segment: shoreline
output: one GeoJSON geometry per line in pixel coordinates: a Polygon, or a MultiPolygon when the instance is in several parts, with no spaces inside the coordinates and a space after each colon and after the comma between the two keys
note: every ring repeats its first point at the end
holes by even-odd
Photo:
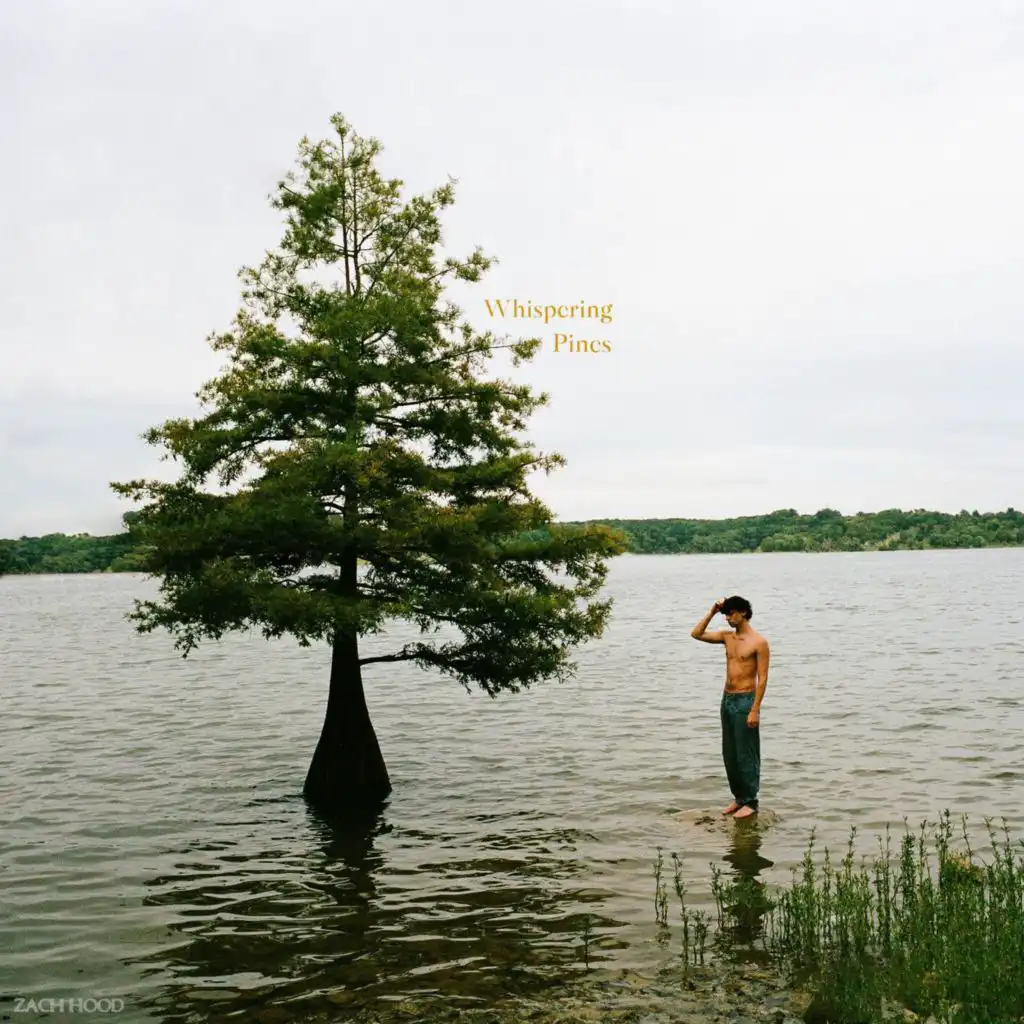
{"type": "MultiPolygon", "coordinates": [[[[665,551],[626,551],[615,558],[683,557],[688,558],[734,556],[762,556],[767,557],[775,555],[824,556],[911,553],[919,554],[945,552],[978,551],[1000,551],[1024,549],[1024,543],[975,546],[949,547],[901,547],[869,548],[850,550],[805,550],[783,551],[743,550],[707,552],[665,551]]],[[[78,571],[39,569],[0,572],[0,579],[21,577],[52,576],[153,576],[142,569],[116,569],[104,568],[78,571]]],[[[366,561],[360,560],[359,565],[370,565],[366,561]]]]}

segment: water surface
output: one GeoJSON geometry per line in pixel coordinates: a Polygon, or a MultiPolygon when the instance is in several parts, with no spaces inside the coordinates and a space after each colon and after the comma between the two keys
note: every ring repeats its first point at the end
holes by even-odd
{"type": "MultiPolygon", "coordinates": [[[[710,864],[771,883],[786,882],[805,851],[810,829],[837,850],[855,824],[868,851],[884,826],[966,811],[980,830],[984,815],[1005,816],[1014,834],[1024,825],[1024,689],[1021,685],[1024,550],[861,554],[622,557],[614,562],[608,587],[617,604],[606,636],[581,651],[576,679],[496,699],[404,664],[367,667],[368,699],[395,790],[383,816],[364,829],[341,832],[310,814],[299,795],[326,703],[329,652],[237,634],[181,660],[166,635],[137,636],[123,617],[134,597],[153,596],[156,584],[139,576],[47,576],[0,578],[0,662],[5,707],[0,723],[0,800],[6,820],[0,844],[0,989],[10,998],[123,998],[123,1019],[196,1020],[275,1005],[297,1015],[406,999],[437,1006],[486,1005],[504,992],[539,998],[581,970],[580,933],[585,914],[595,925],[590,960],[605,972],[652,972],[667,954],[655,939],[652,863],[657,846],[680,854],[692,905],[710,909],[710,864]],[[725,668],[722,648],[692,642],[689,631],[715,598],[735,592],[748,596],[774,654],[762,718],[763,820],[749,828],[695,825],[701,812],[729,802],[719,755],[718,702],[725,668]]],[[[397,629],[364,642],[366,651],[383,654],[408,636],[397,629]]]]}

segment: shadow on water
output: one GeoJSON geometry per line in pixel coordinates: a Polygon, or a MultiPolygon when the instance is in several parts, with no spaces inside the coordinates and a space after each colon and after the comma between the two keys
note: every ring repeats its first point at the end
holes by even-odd
{"type": "Polygon", "coordinates": [[[581,936],[586,918],[590,929],[587,958],[592,967],[602,950],[618,946],[619,923],[600,913],[605,892],[585,888],[573,832],[529,830],[475,839],[402,830],[381,810],[347,822],[327,819],[303,806],[285,829],[232,831],[232,837],[195,844],[179,855],[172,872],[149,880],[144,905],[157,909],[172,937],[161,951],[128,962],[149,976],[155,992],[142,1006],[154,1017],[169,1022],[232,1019],[286,1010],[288,1019],[369,1012],[381,1017],[401,1003],[420,1007],[490,1006],[509,996],[541,997],[544,990],[578,978],[584,970],[581,936]]]}
{"type": "Polygon", "coordinates": [[[723,873],[721,899],[726,913],[716,941],[716,953],[728,960],[739,963],[768,963],[770,958],[757,944],[764,934],[764,918],[770,906],[765,883],[760,878],[761,872],[773,866],[774,862],[764,857],[761,852],[765,829],[756,816],[746,819],[732,822],[729,832],[728,848],[721,859],[733,869],[727,876],[723,873]]]}

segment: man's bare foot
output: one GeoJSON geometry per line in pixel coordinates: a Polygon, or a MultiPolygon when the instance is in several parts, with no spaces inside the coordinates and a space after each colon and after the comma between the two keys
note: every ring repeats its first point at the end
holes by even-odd
{"type": "Polygon", "coordinates": [[[745,818],[753,815],[757,813],[755,810],[748,806],[743,806],[735,813],[734,818],[737,819],[745,818]]]}
{"type": "Polygon", "coordinates": [[[723,810],[722,813],[724,815],[730,815],[739,810],[740,806],[735,800],[730,806],[723,810]]]}

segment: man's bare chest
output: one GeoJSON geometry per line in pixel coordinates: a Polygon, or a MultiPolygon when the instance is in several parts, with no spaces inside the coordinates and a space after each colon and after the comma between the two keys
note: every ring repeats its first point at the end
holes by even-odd
{"type": "Polygon", "coordinates": [[[726,638],[726,653],[730,661],[745,662],[756,660],[757,648],[756,640],[743,640],[726,638]]]}

